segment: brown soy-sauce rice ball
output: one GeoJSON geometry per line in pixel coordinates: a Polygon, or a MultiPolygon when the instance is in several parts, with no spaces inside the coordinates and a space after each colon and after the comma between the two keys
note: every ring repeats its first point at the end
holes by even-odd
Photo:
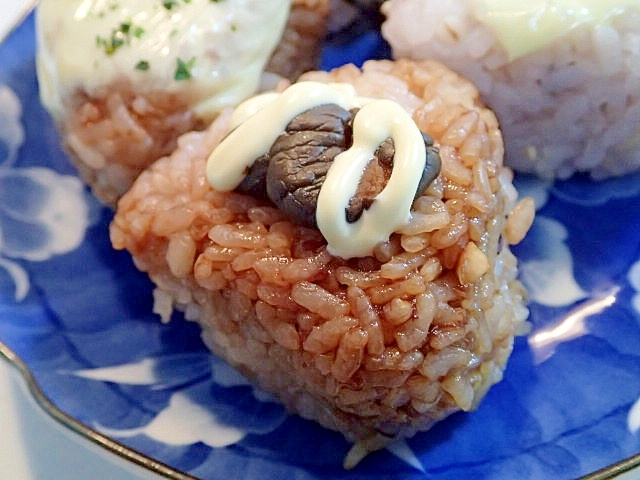
{"type": "Polygon", "coordinates": [[[350,64],[330,72],[313,72],[303,75],[304,80],[351,83],[361,96],[391,99],[405,107],[421,130],[434,139],[442,162],[440,174],[413,203],[411,221],[366,257],[345,259],[330,255],[320,231],[293,223],[271,203],[236,192],[217,192],[207,182],[204,171],[209,154],[227,133],[228,116],[221,117],[206,131],[183,135],[176,151],[144,172],[121,201],[110,231],[114,247],[130,251],[138,268],[148,273],[155,286],[156,312],[166,321],[175,307],[200,324],[208,347],[273,395],[291,411],[340,432],[355,444],[344,463],[350,468],[368,452],[384,447],[390,440],[413,435],[458,410],[472,411],[493,383],[499,382],[512,349],[514,336],[526,330],[525,291],[517,279],[517,263],[508,246],[524,237],[534,215],[531,199],[518,202],[511,171],[502,165],[503,145],[495,115],[482,105],[475,87],[437,62],[368,61],[361,70],[350,64]]]}

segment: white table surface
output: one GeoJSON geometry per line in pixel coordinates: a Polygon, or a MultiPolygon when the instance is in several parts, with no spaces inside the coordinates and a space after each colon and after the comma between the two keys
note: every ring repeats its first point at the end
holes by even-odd
{"type": "Polygon", "coordinates": [[[37,0],[0,0],[0,42],[16,23],[20,21],[33,7],[37,0]]]}
{"type": "Polygon", "coordinates": [[[156,480],[161,478],[130,462],[125,461],[93,444],[83,437],[70,431],[54,420],[39,407],[28,392],[24,382],[17,370],[4,359],[0,358],[0,480],[156,480]]]}
{"type": "MultiPolygon", "coordinates": [[[[86,439],[64,427],[54,420],[39,407],[28,392],[25,383],[17,370],[4,359],[0,358],[0,480],[156,480],[160,477],[146,470],[101,449],[86,439]]],[[[35,0],[0,0],[0,40],[2,40],[13,25],[27,14],[35,0]]],[[[617,477],[617,480],[640,480],[640,468],[617,477]]]]}

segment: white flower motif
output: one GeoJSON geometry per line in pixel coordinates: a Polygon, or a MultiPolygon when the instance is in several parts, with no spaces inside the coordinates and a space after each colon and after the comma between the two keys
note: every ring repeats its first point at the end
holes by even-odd
{"type": "MultiPolygon", "coordinates": [[[[569,234],[565,226],[557,220],[538,214],[535,219],[534,223],[525,240],[527,249],[526,255],[521,255],[519,259],[520,265],[520,278],[528,289],[530,300],[541,305],[558,307],[570,305],[577,301],[587,297],[587,293],[578,285],[573,272],[573,256],[566,243],[569,234]]],[[[538,211],[546,205],[549,199],[550,192],[554,187],[554,181],[523,175],[515,178],[517,188],[521,197],[531,197],[535,199],[535,204],[538,211]]]]}
{"type": "Polygon", "coordinates": [[[0,230],[2,234],[0,246],[0,252],[7,257],[38,261],[47,260],[53,256],[71,251],[78,247],[83,240],[88,223],[88,206],[84,198],[83,184],[75,177],[60,175],[54,171],[43,167],[20,169],[0,169],[0,230]]]}
{"type": "Polygon", "coordinates": [[[529,175],[517,175],[514,179],[514,184],[521,198],[528,197],[532,197],[535,202],[536,210],[539,210],[546,205],[549,199],[550,190],[553,186],[553,180],[540,178],[529,175]]]}
{"type": "Polygon", "coordinates": [[[587,293],[582,289],[576,281],[573,272],[573,257],[565,242],[568,235],[566,227],[559,222],[548,217],[538,216],[529,234],[530,250],[535,250],[533,258],[521,261],[521,276],[523,283],[527,286],[531,300],[542,305],[558,307],[570,305],[579,300],[587,297],[587,293]]]}
{"type": "Polygon", "coordinates": [[[23,300],[29,291],[29,279],[24,269],[16,260],[42,261],[77,248],[84,238],[89,222],[89,208],[85,198],[84,187],[78,178],[67,175],[61,175],[50,169],[42,167],[19,168],[15,166],[18,151],[24,142],[24,131],[20,122],[22,110],[20,101],[13,91],[5,86],[0,86],[0,142],[5,145],[6,157],[0,159],[0,267],[10,275],[16,285],[15,296],[17,301],[23,300]]]}
{"type": "MultiPolygon", "coordinates": [[[[287,415],[284,408],[276,404],[270,395],[252,385],[242,374],[218,357],[204,353],[190,353],[143,359],[134,363],[59,373],[73,375],[91,380],[115,383],[123,385],[148,386],[150,390],[170,390],[171,394],[167,406],[159,411],[150,422],[139,427],[124,429],[119,429],[96,424],[95,428],[102,433],[113,438],[129,438],[138,435],[144,435],[158,442],[174,446],[187,446],[200,442],[212,448],[225,447],[239,443],[250,433],[262,435],[271,433],[283,423],[287,415]],[[226,416],[218,416],[216,406],[221,404],[217,394],[227,389],[232,389],[246,386],[250,396],[249,401],[241,401],[236,404],[223,406],[226,416]],[[267,403],[272,403],[273,408],[267,409],[261,407],[267,403]]],[[[397,440],[387,446],[387,450],[415,469],[424,472],[424,467],[405,440],[397,440]]]]}
{"type": "Polygon", "coordinates": [[[640,397],[634,404],[630,410],[628,416],[627,425],[630,432],[634,434],[640,432],[640,397]]]}
{"type": "Polygon", "coordinates": [[[242,407],[228,407],[237,410],[232,422],[216,414],[216,405],[219,401],[215,393],[216,388],[247,387],[253,398],[252,402],[259,410],[261,403],[272,402],[270,397],[252,386],[244,376],[217,357],[204,353],[194,353],[153,358],[146,358],[138,362],[102,368],[74,371],[73,375],[97,381],[113,382],[123,385],[145,385],[154,390],[168,389],[172,392],[167,405],[147,425],[129,429],[117,429],[96,424],[97,429],[107,435],[118,438],[125,438],[143,434],[159,442],[175,446],[190,445],[201,442],[213,448],[224,447],[238,443],[249,433],[267,434],[279,427],[287,416],[283,407],[276,407],[269,416],[258,418],[246,411],[247,403],[242,407]]]}
{"type": "Polygon", "coordinates": [[[24,142],[25,136],[24,130],[20,122],[22,111],[22,106],[19,99],[11,89],[5,86],[0,85],[0,142],[6,146],[6,158],[0,158],[0,167],[6,167],[12,165],[15,161],[17,157],[17,152],[24,142]]]}

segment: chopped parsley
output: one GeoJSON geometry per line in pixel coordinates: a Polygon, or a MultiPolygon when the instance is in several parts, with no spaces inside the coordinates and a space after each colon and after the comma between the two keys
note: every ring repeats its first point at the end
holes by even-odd
{"type": "MultiPolygon", "coordinates": [[[[176,7],[181,3],[187,4],[191,3],[191,0],[162,0],[162,4],[166,10],[171,10],[175,7],[176,7]]],[[[217,2],[221,0],[219,0],[210,0],[213,2],[217,2]]]]}
{"type": "Polygon", "coordinates": [[[179,81],[191,79],[192,75],[191,71],[195,63],[195,56],[188,61],[186,63],[183,59],[177,58],[177,66],[174,75],[174,80],[179,81]]]}
{"type": "Polygon", "coordinates": [[[140,60],[135,66],[134,68],[137,70],[142,71],[148,71],[150,67],[150,65],[148,61],[144,60],[140,60]]]}
{"type": "Polygon", "coordinates": [[[107,55],[112,55],[121,47],[126,44],[129,44],[132,36],[136,38],[141,38],[145,32],[144,28],[137,26],[133,27],[131,22],[122,22],[117,28],[113,29],[109,37],[96,36],[96,44],[99,48],[103,49],[107,55]]]}
{"type": "Polygon", "coordinates": [[[170,10],[177,6],[179,2],[178,0],[166,0],[162,2],[162,3],[165,9],[170,10]]]}
{"type": "Polygon", "coordinates": [[[107,55],[112,55],[120,47],[124,44],[124,40],[122,35],[118,33],[113,33],[110,38],[106,38],[98,36],[96,38],[96,43],[98,47],[103,48],[107,55]]]}

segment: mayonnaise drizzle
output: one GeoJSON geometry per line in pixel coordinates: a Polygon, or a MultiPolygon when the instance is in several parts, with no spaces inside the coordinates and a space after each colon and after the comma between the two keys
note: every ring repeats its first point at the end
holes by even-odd
{"type": "Polygon", "coordinates": [[[640,4],[639,0],[528,0],[527,2],[511,0],[470,0],[470,6],[475,17],[493,31],[512,60],[542,49],[555,40],[575,28],[586,25],[592,27],[604,24],[614,17],[622,14],[630,8],[638,8],[640,4]]]}
{"type": "Polygon", "coordinates": [[[377,244],[388,239],[391,234],[411,219],[410,209],[424,169],[426,160],[426,147],[421,133],[409,114],[398,104],[389,100],[377,100],[358,96],[350,84],[328,84],[316,82],[301,82],[293,85],[280,94],[267,94],[258,96],[240,105],[231,121],[234,128],[209,157],[206,172],[207,178],[212,187],[221,191],[231,191],[241,183],[254,161],[267,152],[292,119],[307,110],[323,104],[336,104],[344,109],[360,108],[354,119],[353,130],[353,146],[335,157],[320,191],[316,213],[316,224],[327,241],[329,253],[345,258],[369,256],[377,244]],[[350,200],[354,195],[366,166],[381,143],[389,137],[393,139],[395,151],[393,170],[386,186],[376,197],[370,208],[364,211],[357,222],[349,223],[345,213],[350,200]]]}
{"type": "Polygon", "coordinates": [[[333,103],[347,109],[358,107],[372,100],[356,96],[355,89],[349,84],[328,84],[313,82],[301,82],[292,85],[279,95],[270,93],[259,95],[241,104],[231,120],[231,125],[236,127],[213,152],[209,158],[207,168],[207,177],[210,184],[217,190],[228,191],[235,189],[244,179],[246,170],[253,164],[256,159],[268,151],[278,136],[283,132],[290,121],[297,115],[318,105],[333,103]]]}

